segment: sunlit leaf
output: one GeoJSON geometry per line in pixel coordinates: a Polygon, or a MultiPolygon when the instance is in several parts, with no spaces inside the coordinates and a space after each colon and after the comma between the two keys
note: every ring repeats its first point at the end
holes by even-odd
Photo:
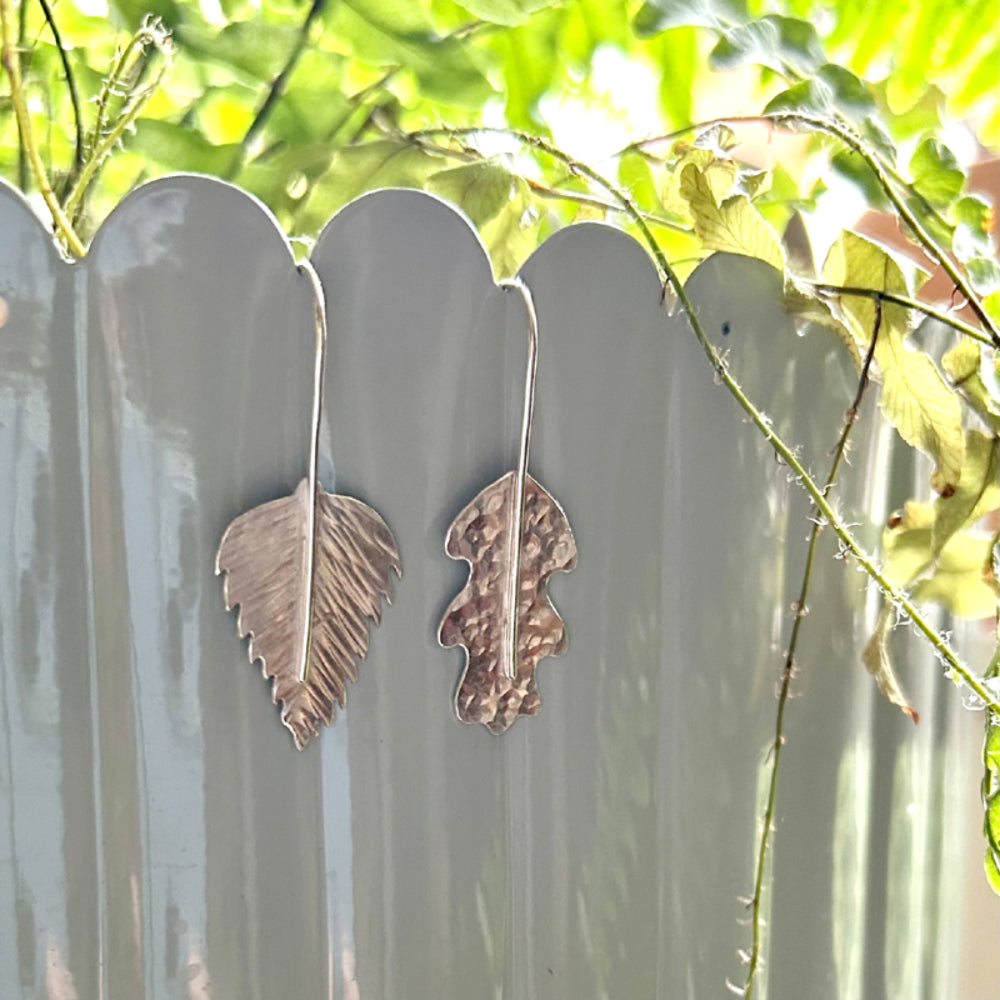
{"type": "Polygon", "coordinates": [[[718,204],[710,181],[695,164],[687,164],[681,172],[680,193],[686,199],[693,217],[696,234],[708,249],[744,255],[762,260],[779,270],[784,270],[784,253],[778,234],[763,218],[745,195],[730,197],[718,204]]]}
{"type": "Polygon", "coordinates": [[[682,26],[699,26],[724,29],[732,25],[744,23],[749,17],[745,0],[647,0],[640,9],[635,19],[635,30],[640,36],[652,34],[682,26]]]}
{"type": "Polygon", "coordinates": [[[946,607],[957,617],[972,619],[992,617],[996,613],[998,593],[995,581],[988,580],[984,572],[992,547],[992,538],[973,535],[965,530],[952,536],[941,552],[933,573],[914,587],[912,597],[917,601],[933,601],[946,607]]]}
{"type": "Polygon", "coordinates": [[[954,534],[964,527],[1000,505],[1000,451],[997,440],[974,429],[966,431],[966,449],[961,475],[954,492],[948,496],[940,496],[935,502],[935,518],[932,531],[933,549],[935,553],[940,552],[954,534]]]}
{"type": "Polygon", "coordinates": [[[973,288],[978,295],[986,296],[1000,289],[1000,264],[991,257],[973,257],[965,262],[965,268],[973,288]]]}
{"type": "Polygon", "coordinates": [[[481,229],[481,235],[492,260],[495,272],[498,278],[514,276],[537,245],[539,217],[532,204],[527,187],[523,180],[519,180],[513,196],[509,198],[500,211],[481,229]]]}
{"type": "Polygon", "coordinates": [[[942,366],[962,393],[988,425],[996,432],[1000,430],[1000,400],[990,393],[983,376],[995,354],[992,349],[969,337],[962,337],[957,344],[943,355],[941,360],[942,366]]]}
{"type": "Polygon", "coordinates": [[[909,500],[900,515],[895,515],[883,533],[883,573],[889,581],[899,587],[907,587],[934,562],[934,555],[932,534],[935,512],[933,504],[909,500]]]}
{"type": "Polygon", "coordinates": [[[299,27],[289,24],[275,24],[256,19],[234,22],[215,32],[206,26],[183,26],[177,29],[176,37],[187,50],[205,60],[224,63],[259,80],[270,81],[280,71],[299,36],[299,27]]]}
{"type": "Polygon", "coordinates": [[[816,29],[810,21],[779,15],[767,15],[728,29],[710,54],[710,62],[716,69],[728,69],[747,62],[755,62],[782,74],[790,69],[799,74],[811,74],[827,61],[816,29]]]}
{"type": "Polygon", "coordinates": [[[427,180],[428,188],[460,206],[477,227],[481,227],[496,216],[512,198],[517,186],[517,179],[506,166],[495,160],[487,160],[442,170],[429,176],[427,180]]]}
{"type": "MultiPolygon", "coordinates": [[[[965,446],[959,398],[946,383],[928,355],[911,349],[904,341],[908,332],[909,317],[907,308],[884,301],[881,305],[881,322],[874,354],[882,379],[880,406],[901,437],[933,458],[938,465],[931,482],[939,492],[946,492],[957,483],[961,470],[965,446]]],[[[884,248],[854,233],[844,231],[832,246],[823,268],[824,280],[831,284],[870,289],[908,295],[909,290],[900,267],[884,248]]],[[[859,344],[866,347],[875,331],[876,304],[872,299],[846,295],[841,297],[839,307],[859,344]]]]}
{"type": "Polygon", "coordinates": [[[911,158],[909,167],[914,189],[931,204],[938,207],[946,207],[952,203],[960,192],[965,181],[965,175],[952,151],[935,137],[928,137],[919,144],[911,158]]]}
{"type": "Polygon", "coordinates": [[[540,10],[553,5],[559,0],[455,0],[468,12],[484,21],[507,26],[519,25],[528,21],[533,14],[540,10]]]}
{"type": "Polygon", "coordinates": [[[199,172],[210,174],[226,174],[239,157],[241,150],[238,144],[215,145],[193,127],[150,118],[138,120],[135,135],[127,141],[129,148],[156,162],[169,166],[173,170],[199,172]]]}

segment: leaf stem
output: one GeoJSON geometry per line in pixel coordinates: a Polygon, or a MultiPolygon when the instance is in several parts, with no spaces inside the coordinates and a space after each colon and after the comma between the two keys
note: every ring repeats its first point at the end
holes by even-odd
{"type": "Polygon", "coordinates": [[[442,136],[459,139],[477,134],[504,135],[561,161],[575,174],[590,179],[618,201],[639,230],[655,261],[664,285],[673,289],[701,346],[722,382],[774,451],[789,467],[841,541],[843,549],[857,561],[887,599],[905,611],[918,631],[925,636],[940,657],[971,690],[996,711],[1000,711],[1000,700],[989,691],[963,662],[945,639],[934,629],[901,589],[889,581],[829,502],[819,484],[814,480],[791,447],[774,430],[769,419],[754,405],[728,370],[718,352],[709,340],[686,290],[654,237],[642,215],[625,192],[605,177],[542,138],[512,129],[479,126],[455,129],[442,127],[401,134],[415,142],[424,137],[442,136]]]}
{"type": "Polygon", "coordinates": [[[982,343],[992,346],[993,342],[989,337],[973,326],[925,303],[909,297],[885,291],[869,288],[810,282],[798,279],[818,293],[854,297],[864,297],[883,302],[888,302],[912,309],[936,320],[982,343]]]}
{"type": "Polygon", "coordinates": [[[63,210],[49,180],[46,168],[34,139],[22,83],[18,53],[14,43],[11,19],[11,0],[0,0],[0,31],[2,35],[2,51],[0,59],[10,81],[11,101],[14,108],[20,139],[40,192],[50,212],[56,230],[72,253],[79,257],[85,254],[84,244],[75,231],[67,214],[63,210]]]}
{"type": "MultiPolygon", "coordinates": [[[[753,896],[751,901],[752,917],[752,940],[743,995],[749,1000],[753,994],[756,974],[760,967],[763,942],[762,902],[767,869],[767,862],[776,807],[780,762],[784,746],[784,722],[795,665],[795,656],[802,623],[805,617],[818,540],[824,524],[819,518],[814,518],[809,540],[804,571],[798,598],[794,606],[794,621],[782,669],[774,738],[768,796],[762,822],[753,896]]],[[[836,446],[832,463],[823,488],[823,497],[829,496],[846,450],[849,435],[857,419],[863,396],[869,380],[869,372],[882,322],[882,302],[877,299],[873,332],[862,367],[854,400],[845,415],[843,427],[836,446]]]]}

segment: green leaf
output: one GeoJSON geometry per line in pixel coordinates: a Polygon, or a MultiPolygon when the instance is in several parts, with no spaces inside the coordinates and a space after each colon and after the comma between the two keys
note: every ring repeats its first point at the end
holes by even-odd
{"type": "Polygon", "coordinates": [[[965,181],[965,175],[953,153],[935,137],[927,137],[919,144],[910,160],[909,168],[915,190],[933,206],[941,208],[949,206],[961,191],[965,181]]]}
{"type": "Polygon", "coordinates": [[[997,291],[1000,287],[1000,265],[991,257],[974,257],[965,263],[965,268],[973,288],[978,295],[985,296],[997,291]]]}
{"type": "Polygon", "coordinates": [[[888,647],[889,636],[895,624],[895,616],[891,606],[887,606],[881,613],[874,632],[868,641],[862,653],[862,661],[869,673],[873,676],[881,692],[892,704],[896,705],[917,724],[920,715],[909,703],[897,678],[890,659],[888,647]]]}
{"type": "Polygon", "coordinates": [[[675,27],[697,26],[724,29],[732,25],[746,22],[749,16],[745,0],[647,0],[640,9],[634,21],[635,32],[641,37],[655,34],[675,27]]]}
{"type": "Polygon", "coordinates": [[[730,196],[718,204],[710,179],[693,163],[687,163],[681,172],[680,193],[687,202],[694,220],[695,232],[707,249],[743,255],[763,260],[780,271],[784,270],[784,253],[778,234],[763,218],[745,195],[730,196]]]}
{"type": "Polygon", "coordinates": [[[863,197],[871,209],[889,210],[891,206],[884,190],[870,167],[860,155],[850,150],[840,150],[831,156],[830,165],[836,175],[853,185],[863,197]]]}
{"type": "Polygon", "coordinates": [[[538,240],[539,217],[532,205],[529,191],[523,180],[518,179],[514,196],[508,200],[500,212],[482,228],[481,235],[492,260],[497,278],[505,278],[516,274],[523,263],[536,247],[538,240]]]}
{"type": "Polygon", "coordinates": [[[660,207],[660,199],[650,162],[640,153],[631,150],[619,159],[618,172],[618,180],[635,202],[648,208],[660,207]]]}
{"type": "Polygon", "coordinates": [[[875,102],[865,85],[856,75],[841,67],[829,63],[821,66],[817,72],[806,80],[799,81],[775,96],[765,108],[764,114],[786,111],[800,111],[831,117],[839,110],[848,119],[859,123],[876,111],[875,102]]]}
{"type": "Polygon", "coordinates": [[[517,179],[504,165],[495,160],[487,160],[443,170],[433,174],[427,180],[428,189],[457,204],[466,212],[473,223],[480,228],[499,213],[515,194],[517,179]]]}
{"type": "MultiPolygon", "coordinates": [[[[959,398],[945,382],[929,356],[909,348],[905,342],[910,317],[907,308],[883,301],[880,328],[873,355],[883,378],[879,406],[904,440],[928,454],[938,464],[931,483],[938,492],[946,492],[959,481],[965,446],[959,398]]],[[[907,296],[909,291],[901,269],[884,248],[854,233],[843,232],[831,248],[823,268],[824,281],[830,284],[865,288],[907,296]]],[[[876,302],[857,296],[842,296],[838,308],[859,344],[866,349],[875,327],[876,302]]]]}
{"type": "Polygon", "coordinates": [[[710,55],[710,63],[714,69],[729,69],[747,62],[757,63],[783,74],[790,70],[801,76],[812,74],[827,61],[817,31],[810,21],[778,15],[767,15],[727,30],[710,55]]]}
{"type": "Polygon", "coordinates": [[[127,143],[129,150],[140,153],[146,158],[166,166],[175,171],[188,171],[216,175],[226,175],[242,153],[239,144],[215,145],[193,127],[150,118],[140,118],[136,124],[136,133],[127,143]]]}
{"type": "Polygon", "coordinates": [[[287,60],[289,52],[299,39],[299,29],[293,25],[271,23],[256,19],[227,24],[221,31],[214,32],[206,26],[182,25],[175,33],[188,51],[202,59],[227,65],[258,80],[269,81],[274,78],[287,60]]]}
{"type": "Polygon", "coordinates": [[[989,363],[992,349],[964,335],[956,345],[943,355],[941,361],[943,368],[980,416],[995,432],[1000,431],[1000,401],[991,395],[982,375],[989,363]]]}
{"type": "Polygon", "coordinates": [[[966,431],[965,457],[960,478],[953,493],[946,497],[941,495],[935,502],[935,518],[932,530],[933,550],[936,556],[957,532],[1000,505],[1000,451],[997,440],[975,429],[966,431]]]}
{"type": "Polygon", "coordinates": [[[477,108],[495,93],[473,57],[473,49],[458,38],[438,36],[421,6],[408,0],[342,0],[335,8],[330,28],[339,43],[349,45],[352,57],[382,67],[401,66],[413,72],[424,95],[450,105],[477,108]]]}
{"type": "Polygon", "coordinates": [[[889,581],[899,587],[907,587],[933,564],[934,558],[932,531],[935,514],[933,504],[914,501],[907,501],[901,514],[894,515],[883,533],[882,543],[883,553],[883,573],[889,581]]]}
{"type": "Polygon", "coordinates": [[[310,196],[305,210],[304,223],[307,231],[321,227],[339,207],[366,191],[381,187],[423,187],[427,177],[441,167],[441,160],[419,148],[403,142],[383,140],[360,145],[344,147],[337,151],[326,171],[310,196]]]}
{"type": "Polygon", "coordinates": [[[482,21],[507,26],[524,25],[536,11],[555,5],[560,0],[456,0],[460,6],[482,21]]]}
{"type": "Polygon", "coordinates": [[[995,615],[998,595],[995,581],[988,580],[984,571],[992,551],[992,539],[973,535],[967,531],[961,531],[952,536],[941,552],[933,573],[919,582],[913,590],[912,596],[915,601],[934,601],[946,607],[957,617],[977,620],[995,615]]]}

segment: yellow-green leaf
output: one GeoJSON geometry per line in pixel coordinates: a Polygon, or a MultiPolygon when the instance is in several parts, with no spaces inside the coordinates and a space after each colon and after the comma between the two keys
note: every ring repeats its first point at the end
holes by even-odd
{"type": "MultiPolygon", "coordinates": [[[[909,348],[905,342],[909,327],[908,309],[893,303],[883,301],[874,354],[882,379],[880,406],[901,437],[933,458],[937,465],[931,484],[940,492],[947,492],[957,484],[961,471],[965,448],[960,399],[947,384],[928,355],[909,348]]],[[[909,292],[902,270],[885,249],[851,232],[844,232],[832,246],[824,266],[824,281],[830,284],[871,289],[905,295],[909,292]]],[[[867,348],[875,331],[879,305],[872,299],[859,296],[843,295],[839,307],[857,342],[867,348]]]]}
{"type": "Polygon", "coordinates": [[[518,179],[513,194],[495,217],[482,227],[481,236],[489,252],[498,278],[513,276],[538,244],[537,232],[539,221],[538,215],[532,206],[527,186],[522,179],[518,179]]]}
{"type": "MultiPolygon", "coordinates": [[[[823,281],[828,284],[908,295],[909,290],[902,271],[884,248],[850,231],[843,231],[830,249],[823,267],[823,281]]],[[[864,348],[869,344],[874,329],[877,305],[874,299],[852,295],[843,295],[839,301],[839,308],[857,341],[864,348]]],[[[883,301],[880,337],[889,329],[904,334],[908,329],[909,318],[907,308],[883,301]]]]}
{"type": "Polygon", "coordinates": [[[986,423],[997,429],[1000,424],[1000,402],[990,394],[983,379],[983,369],[996,357],[996,351],[964,335],[955,345],[942,356],[941,363],[943,368],[961,390],[986,423]]]}
{"type": "Polygon", "coordinates": [[[941,551],[951,537],[959,530],[1000,505],[1000,469],[998,440],[971,428],[966,434],[965,456],[960,478],[952,495],[939,497],[935,502],[935,517],[932,530],[933,549],[935,554],[941,551]]]}
{"type": "Polygon", "coordinates": [[[934,504],[908,501],[901,515],[894,517],[883,533],[883,572],[890,582],[900,587],[906,587],[933,563],[934,557],[932,534],[935,513],[934,504]]]}
{"type": "Polygon", "coordinates": [[[998,596],[995,582],[987,579],[983,572],[993,544],[990,538],[978,537],[964,531],[955,534],[942,550],[933,574],[921,581],[913,590],[913,598],[918,601],[934,601],[950,609],[955,616],[970,619],[986,618],[996,613],[998,596]]]}
{"type": "Polygon", "coordinates": [[[919,714],[909,703],[896,676],[889,656],[888,645],[889,635],[894,625],[894,614],[891,606],[885,608],[880,615],[876,628],[862,652],[862,660],[866,668],[875,680],[881,692],[892,704],[896,705],[916,723],[919,722],[919,714]]]}
{"type": "Polygon", "coordinates": [[[778,234],[760,214],[745,195],[730,196],[720,204],[716,201],[712,179],[700,171],[696,165],[690,163],[682,169],[680,188],[681,196],[687,201],[694,220],[695,233],[708,249],[738,254],[763,260],[780,271],[784,269],[784,253],[778,234]]]}
{"type": "Polygon", "coordinates": [[[962,427],[960,402],[954,393],[945,383],[928,355],[908,349],[900,336],[889,330],[876,346],[875,355],[882,373],[883,382],[880,403],[883,412],[904,439],[933,458],[938,463],[931,481],[936,491],[945,492],[958,483],[964,457],[964,437],[962,427]]]}
{"type": "Polygon", "coordinates": [[[499,214],[512,197],[517,179],[506,166],[495,160],[485,160],[439,171],[427,178],[427,185],[430,190],[457,204],[466,212],[473,223],[480,228],[499,214]]]}

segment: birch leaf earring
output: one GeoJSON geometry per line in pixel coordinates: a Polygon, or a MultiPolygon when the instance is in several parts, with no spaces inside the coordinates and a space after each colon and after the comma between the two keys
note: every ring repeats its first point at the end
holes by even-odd
{"type": "Polygon", "coordinates": [[[325,492],[317,477],[322,388],[327,334],[323,288],[313,267],[307,263],[300,266],[310,279],[314,296],[316,340],[309,470],[293,494],[252,508],[235,519],[225,530],[216,558],[216,574],[222,573],[226,611],[239,605],[237,628],[241,638],[250,635],[249,660],[260,660],[265,678],[273,678],[272,701],[282,703],[281,721],[291,732],[299,750],[318,732],[320,722],[331,724],[335,703],[346,706],[346,683],[357,679],[357,661],[367,653],[370,621],[380,623],[382,597],[392,601],[391,570],[401,577],[400,558],[394,537],[378,513],[357,499],[325,492]]]}
{"type": "Polygon", "coordinates": [[[567,644],[564,624],[545,591],[550,574],[570,570],[576,565],[577,549],[567,517],[555,499],[527,473],[537,360],[538,321],[529,288],[517,278],[501,285],[520,294],[527,311],[529,346],[518,466],[481,491],[457,516],[448,530],[445,548],[450,558],[468,561],[470,569],[467,584],[448,606],[437,637],[445,648],[460,645],[466,650],[466,662],[455,698],[455,711],[461,722],[485,724],[495,735],[506,731],[520,715],[537,715],[541,705],[534,673],[542,657],[564,653],[567,644]]]}

